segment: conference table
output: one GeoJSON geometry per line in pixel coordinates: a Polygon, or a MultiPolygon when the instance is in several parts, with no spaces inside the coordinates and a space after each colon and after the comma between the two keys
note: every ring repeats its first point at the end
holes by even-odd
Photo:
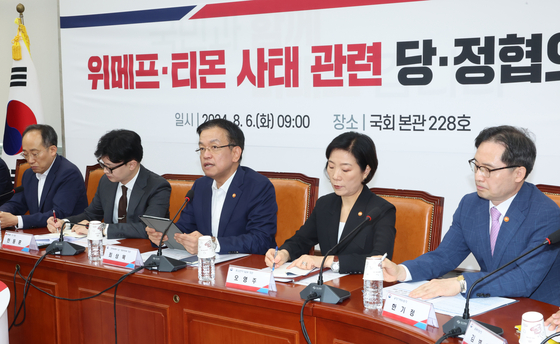
{"type": "MultiPolygon", "coordinates": [[[[117,338],[120,343],[306,343],[300,327],[300,313],[303,302],[299,295],[304,286],[291,283],[277,283],[277,291],[268,294],[224,287],[229,264],[264,269],[264,256],[252,255],[216,265],[216,282],[212,285],[199,283],[196,268],[190,267],[174,272],[161,272],[144,269],[126,278],[118,287],[116,297],[117,338]]],[[[441,327],[451,317],[437,313],[439,328],[428,326],[426,331],[383,316],[377,312],[364,309],[362,295],[362,275],[349,275],[325,283],[351,292],[350,298],[337,305],[309,301],[304,310],[305,325],[312,343],[435,343],[443,334],[441,327]]],[[[10,343],[111,343],[115,341],[114,288],[97,297],[81,301],[58,300],[31,287],[27,296],[25,318],[23,324],[10,330],[10,343]]],[[[36,269],[33,276],[33,284],[54,295],[65,298],[82,298],[94,295],[109,287],[130,270],[101,264],[93,264],[88,261],[87,252],[74,256],[47,256],[36,269]]],[[[559,309],[555,306],[521,297],[516,303],[473,317],[477,320],[502,327],[508,343],[518,343],[519,337],[514,326],[520,324],[522,314],[527,311],[538,311],[546,317],[559,309]]],[[[23,276],[27,276],[38,259],[45,254],[45,250],[25,252],[0,249],[0,280],[8,285],[12,294],[9,309],[10,325],[14,315],[14,273],[18,265],[23,276]]],[[[142,252],[154,250],[149,241],[144,239],[124,239],[119,245],[138,249],[142,252]]],[[[18,307],[21,302],[24,281],[19,277],[15,278],[18,307]]],[[[38,234],[46,233],[44,228],[24,232],[38,234]]],[[[446,341],[452,343],[462,343],[458,338],[446,341]]]]}

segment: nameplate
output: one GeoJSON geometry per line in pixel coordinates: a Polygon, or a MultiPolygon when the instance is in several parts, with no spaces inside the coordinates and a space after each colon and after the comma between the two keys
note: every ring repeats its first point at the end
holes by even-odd
{"type": "Polygon", "coordinates": [[[103,257],[103,264],[112,265],[132,269],[143,264],[142,258],[139,250],[135,248],[124,247],[120,246],[107,245],[103,257]]]}
{"type": "Polygon", "coordinates": [[[268,294],[270,278],[270,272],[263,271],[258,269],[229,265],[225,286],[227,287],[244,290],[263,292],[268,294]]]}
{"type": "Polygon", "coordinates": [[[465,335],[464,335],[462,344],[507,344],[507,340],[497,335],[493,332],[489,330],[475,321],[470,318],[467,328],[465,335]]]}
{"type": "Polygon", "coordinates": [[[383,309],[382,315],[419,328],[425,330],[428,325],[435,327],[439,327],[433,305],[431,303],[396,294],[388,293],[383,309]]]}
{"type": "Polygon", "coordinates": [[[29,252],[30,250],[34,250],[38,251],[39,249],[33,234],[29,234],[11,231],[6,231],[2,243],[2,248],[24,252],[29,252]]]}

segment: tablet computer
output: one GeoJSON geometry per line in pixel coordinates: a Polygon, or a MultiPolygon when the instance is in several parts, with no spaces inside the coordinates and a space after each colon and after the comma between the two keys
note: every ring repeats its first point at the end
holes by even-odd
{"type": "Polygon", "coordinates": [[[163,242],[170,248],[177,249],[186,250],[184,246],[176,241],[174,238],[175,233],[183,233],[170,219],[157,217],[148,215],[143,215],[139,217],[142,222],[147,226],[153,228],[162,234],[171,223],[171,225],[167,233],[168,240],[163,242]]]}

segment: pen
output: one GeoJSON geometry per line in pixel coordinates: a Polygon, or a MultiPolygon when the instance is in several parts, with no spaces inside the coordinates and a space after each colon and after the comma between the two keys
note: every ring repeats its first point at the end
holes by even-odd
{"type": "Polygon", "coordinates": [[[278,250],[278,246],[276,246],[275,252],[273,260],[272,272],[274,271],[275,267],[275,259],[277,256],[278,250]]]}
{"type": "MultiPolygon", "coordinates": [[[[55,210],[53,208],[53,215],[54,223],[56,224],[57,223],[57,219],[55,210]]],[[[58,229],[57,230],[58,232],[58,229]]]]}
{"type": "Polygon", "coordinates": [[[385,253],[382,257],[380,262],[379,265],[380,266],[381,266],[383,261],[384,261],[387,256],[387,253],[385,253]]]}

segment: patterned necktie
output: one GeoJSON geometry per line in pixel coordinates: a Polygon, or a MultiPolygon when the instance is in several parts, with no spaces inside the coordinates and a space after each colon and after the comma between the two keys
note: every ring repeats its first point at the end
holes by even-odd
{"type": "Polygon", "coordinates": [[[127,190],[126,186],[122,185],[122,195],[119,201],[118,208],[118,223],[126,223],[127,207],[127,190]]]}
{"type": "Polygon", "coordinates": [[[492,207],[490,212],[491,212],[492,223],[491,228],[490,237],[491,251],[492,255],[493,255],[497,237],[500,229],[500,223],[499,221],[501,214],[497,209],[496,207],[492,207]]]}

